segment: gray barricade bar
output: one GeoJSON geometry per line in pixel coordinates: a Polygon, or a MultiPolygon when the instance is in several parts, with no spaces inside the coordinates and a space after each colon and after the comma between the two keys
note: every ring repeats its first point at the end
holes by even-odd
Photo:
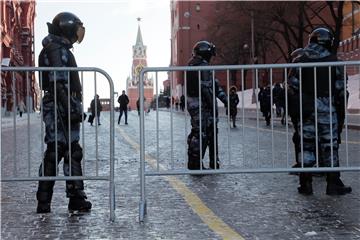
{"type": "MultiPolygon", "coordinates": [[[[57,181],[80,180],[100,180],[109,182],[109,198],[110,220],[114,222],[115,216],[115,196],[114,173],[114,86],[111,77],[102,69],[90,67],[2,67],[1,71],[10,73],[12,78],[13,114],[13,156],[1,159],[8,162],[10,158],[13,162],[13,171],[2,175],[1,182],[25,181],[47,181],[52,180],[57,181]],[[97,93],[97,73],[105,77],[109,84],[110,106],[110,132],[108,140],[108,145],[103,146],[99,146],[98,137],[98,130],[97,126],[98,119],[96,116],[95,141],[95,172],[85,171],[85,165],[92,163],[87,160],[84,153],[88,150],[85,144],[84,121],[85,123],[84,115],[83,94],[81,97],[82,106],[81,113],[81,131],[79,128],[80,139],[82,139],[82,152],[83,158],[81,162],[83,172],[83,176],[74,176],[72,172],[72,160],[68,162],[68,171],[64,168],[64,176],[60,174],[58,167],[55,168],[55,176],[45,176],[44,163],[44,144],[43,140],[45,133],[43,108],[44,110],[43,96],[47,95],[53,103],[55,131],[54,135],[55,147],[55,166],[59,165],[58,150],[59,139],[68,146],[68,159],[72,159],[72,147],[73,137],[73,126],[71,108],[73,99],[71,98],[73,94],[70,90],[70,74],[74,71],[80,73],[80,78],[81,86],[83,86],[84,80],[83,73],[86,72],[94,73],[95,97],[97,93]],[[33,162],[31,157],[33,150],[36,146],[31,146],[30,121],[30,83],[29,74],[39,74],[38,78],[40,90],[40,128],[41,140],[40,149],[42,162],[39,161],[33,162]],[[15,74],[25,73],[26,79],[26,89],[27,125],[27,141],[23,144],[27,146],[27,159],[17,157],[17,145],[20,144],[17,139],[16,116],[17,108],[16,79],[15,74]],[[66,90],[67,99],[63,99],[62,105],[67,107],[58,108],[58,102],[61,96],[57,96],[59,92],[57,81],[60,75],[65,76],[66,82],[62,83],[68,86],[66,90]],[[109,171],[99,173],[99,158],[98,154],[99,148],[108,152],[109,171]],[[53,82],[48,83],[53,85],[53,94],[43,92],[43,73],[52,74],[53,82]],[[38,169],[38,166],[34,167],[33,164],[37,164],[42,163],[39,171],[30,171],[33,169],[38,169]],[[58,114],[65,114],[67,119],[58,118],[58,114]],[[109,146],[109,150],[104,150],[105,146],[109,146]],[[27,164],[22,163],[26,160],[27,164]],[[64,110],[68,112],[60,112],[64,110]],[[58,129],[62,129],[60,133],[58,129]],[[65,171],[67,171],[66,177],[65,171]]],[[[97,101],[95,101],[95,109],[98,109],[97,101]]]]}
{"type": "MultiPolygon", "coordinates": [[[[349,160],[348,139],[348,113],[346,109],[342,136],[341,149],[343,158],[339,160],[341,166],[337,166],[337,143],[332,139],[338,139],[333,131],[337,119],[333,118],[333,101],[329,101],[327,106],[319,106],[318,97],[334,99],[334,71],[343,70],[340,74],[343,79],[341,88],[348,89],[346,72],[351,68],[355,69],[359,74],[360,80],[360,61],[341,61],[337,62],[329,62],[278,64],[237,65],[207,66],[146,67],[141,70],[139,85],[139,96],[142,100],[144,96],[144,85],[143,80],[146,73],[155,73],[156,121],[156,142],[150,145],[156,147],[156,154],[146,148],[145,141],[146,134],[143,101],[140,101],[140,190],[139,219],[143,222],[146,212],[146,176],[185,175],[259,173],[320,172],[351,171],[360,171],[360,165],[359,160],[349,160]],[[203,160],[199,157],[199,170],[191,170],[187,168],[188,159],[187,152],[188,146],[187,139],[191,129],[190,123],[191,117],[188,111],[188,105],[189,97],[187,93],[188,72],[195,72],[199,80],[197,100],[198,104],[198,109],[202,109],[202,99],[211,97],[213,104],[212,109],[213,133],[217,132],[216,100],[215,91],[216,74],[222,72],[226,79],[221,79],[226,85],[224,91],[227,96],[227,110],[230,114],[229,103],[230,83],[229,78],[231,70],[237,70],[240,74],[237,84],[241,83],[238,112],[241,126],[237,136],[240,140],[240,147],[232,147],[230,139],[231,134],[230,125],[230,116],[220,116],[219,122],[224,123],[221,130],[222,141],[217,139],[217,134],[213,134],[214,149],[212,154],[216,160],[216,153],[222,148],[221,163],[219,169],[216,164],[209,170],[203,167],[204,161],[209,158],[210,152],[203,160]],[[171,103],[169,117],[169,131],[166,138],[166,144],[160,144],[160,138],[159,133],[160,129],[158,77],[158,72],[168,72],[170,77],[175,71],[183,75],[184,82],[181,87],[181,91],[185,96],[185,110],[181,121],[177,116],[177,123],[174,122],[174,111],[172,104],[173,83],[170,79],[170,93],[171,103]],[[308,154],[304,145],[304,133],[308,128],[308,123],[303,121],[304,103],[308,98],[303,99],[304,89],[304,74],[309,74],[309,71],[315,80],[311,83],[314,88],[314,95],[311,100],[314,108],[313,113],[315,133],[314,139],[315,145],[314,153],[315,157],[313,165],[309,167],[304,153],[308,154]],[[299,120],[296,124],[296,130],[299,134],[297,144],[300,148],[297,155],[299,164],[296,168],[292,167],[295,161],[293,140],[294,128],[289,124],[293,122],[289,115],[289,106],[289,87],[292,83],[289,79],[289,73],[297,71],[300,113],[299,120]],[[275,82],[274,71],[281,72],[277,77],[282,76],[282,83],[285,91],[282,122],[283,126],[281,139],[284,141],[281,152],[276,148],[275,135],[281,131],[274,129],[274,121],[275,115],[273,110],[274,98],[272,89],[275,82]],[[271,133],[267,136],[260,134],[262,117],[260,113],[260,104],[258,96],[261,85],[259,76],[261,71],[266,71],[268,75],[267,84],[270,84],[270,102],[271,106],[270,119],[266,131],[271,133]],[[244,81],[244,71],[253,71],[253,86],[255,98],[253,103],[257,106],[252,110],[255,112],[256,126],[250,126],[254,131],[249,135],[245,122],[247,122],[244,103],[244,81]],[[321,121],[323,115],[318,111],[320,107],[328,109],[331,113],[328,120],[330,139],[329,144],[330,148],[326,150],[331,160],[331,164],[324,166],[320,158],[320,154],[319,139],[318,133],[324,125],[321,121]],[[212,74],[211,84],[212,96],[205,96],[201,89],[201,79],[205,71],[212,74]],[[251,154],[246,153],[246,149],[249,145],[248,138],[256,139],[250,144],[256,150],[251,154]],[[319,86],[328,89],[326,96],[317,96],[319,86]],[[265,138],[269,143],[266,151],[260,144],[265,138]],[[327,73],[328,79],[319,79],[318,72],[327,73]],[[173,134],[176,129],[183,129],[184,133],[173,134]],[[150,166],[145,167],[147,160],[150,166]],[[146,155],[151,152],[152,156],[146,155]]],[[[204,128],[202,118],[208,113],[198,111],[200,137],[204,128]]],[[[203,138],[199,137],[199,156],[203,156],[203,138]]],[[[346,93],[342,100],[347,110],[346,93]]],[[[160,131],[165,131],[163,125],[160,131]]],[[[163,124],[165,119],[161,117],[163,124]]]]}

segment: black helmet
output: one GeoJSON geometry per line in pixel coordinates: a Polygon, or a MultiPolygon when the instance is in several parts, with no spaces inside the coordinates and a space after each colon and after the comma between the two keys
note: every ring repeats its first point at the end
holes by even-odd
{"type": "Polygon", "coordinates": [[[79,43],[83,40],[85,32],[85,27],[84,29],[83,24],[79,18],[75,15],[69,12],[61,12],[55,16],[51,24],[47,23],[49,31],[49,33],[60,36],[64,37],[70,41],[71,43],[75,43],[76,41],[79,43]]]}
{"type": "Polygon", "coordinates": [[[216,50],[215,45],[207,41],[200,41],[196,43],[193,48],[193,55],[202,57],[204,59],[209,62],[211,58],[211,57],[216,55],[216,50]]]}
{"type": "Polygon", "coordinates": [[[325,47],[326,49],[331,50],[333,43],[333,39],[334,39],[332,31],[327,28],[323,27],[319,27],[319,28],[314,29],[310,35],[309,36],[309,43],[316,43],[325,47]]]}

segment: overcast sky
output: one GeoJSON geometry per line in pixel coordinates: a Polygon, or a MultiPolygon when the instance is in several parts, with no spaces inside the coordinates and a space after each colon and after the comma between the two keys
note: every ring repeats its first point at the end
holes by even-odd
{"type": "MultiPolygon", "coordinates": [[[[147,46],[147,58],[148,66],[168,66],[170,61],[170,1],[166,0],[104,0],[100,1],[82,0],[54,1],[36,0],[36,7],[35,30],[35,43],[36,65],[38,56],[42,48],[41,41],[48,33],[46,22],[51,22],[54,17],[57,13],[66,11],[71,12],[78,16],[84,24],[86,31],[85,38],[81,44],[75,43],[73,52],[79,67],[98,67],[103,69],[112,77],[115,87],[114,91],[119,93],[126,88],[126,77],[131,74],[132,56],[132,46],[136,43],[136,38],[138,25],[137,18],[142,18],[140,25],[144,44],[147,46]]],[[[93,79],[93,75],[85,75],[84,80],[84,106],[88,107],[94,94],[94,82],[88,80],[93,79]]],[[[97,83],[98,90],[97,91],[101,98],[109,98],[108,84],[99,75],[97,83]]],[[[162,86],[162,82],[168,76],[159,74],[159,86],[162,86]]]]}

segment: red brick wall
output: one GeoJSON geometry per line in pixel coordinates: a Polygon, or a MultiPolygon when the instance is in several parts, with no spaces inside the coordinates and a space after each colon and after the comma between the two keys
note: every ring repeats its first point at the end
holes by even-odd
{"type": "MultiPolygon", "coordinates": [[[[136,102],[139,97],[139,89],[137,88],[128,88],[127,90],[127,94],[129,98],[129,103],[128,107],[131,107],[132,110],[136,110],[136,102]]],[[[152,99],[154,94],[153,93],[153,88],[145,88],[144,90],[144,94],[147,103],[150,103],[152,99]]]]}
{"type": "MultiPolygon", "coordinates": [[[[35,57],[33,51],[34,17],[35,19],[35,1],[0,1],[1,21],[1,36],[2,42],[1,61],[5,58],[10,58],[10,66],[35,66],[35,57]]],[[[1,73],[1,90],[2,92],[1,107],[3,107],[8,111],[12,111],[14,99],[17,103],[22,99],[26,105],[27,86],[26,81],[26,74],[24,72],[15,74],[16,97],[12,96],[12,89],[13,81],[10,73],[1,73]]],[[[35,77],[33,74],[29,74],[30,94],[32,97],[32,102],[30,103],[33,107],[37,105],[37,94],[35,86],[35,77]]]]}

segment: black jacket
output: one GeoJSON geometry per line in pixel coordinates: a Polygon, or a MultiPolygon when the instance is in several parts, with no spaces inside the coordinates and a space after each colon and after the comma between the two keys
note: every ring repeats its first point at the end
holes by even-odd
{"type": "Polygon", "coordinates": [[[124,95],[120,95],[118,98],[118,102],[120,105],[120,109],[122,109],[126,110],[127,108],[128,102],[129,104],[129,99],[127,95],[126,94],[124,95]]]}
{"type": "MultiPolygon", "coordinates": [[[[97,104],[96,108],[97,112],[97,115],[100,115],[101,110],[102,112],[102,107],[101,103],[99,99],[97,99],[97,104]]],[[[95,101],[94,98],[91,102],[90,106],[91,108],[92,115],[95,115],[95,101]]]]}
{"type": "MultiPolygon", "coordinates": [[[[50,34],[42,40],[43,48],[39,56],[39,67],[77,67],[77,65],[74,57],[70,50],[72,46],[66,39],[55,35],[50,34]]],[[[78,72],[74,71],[66,72],[68,71],[59,71],[54,74],[54,72],[45,71],[40,73],[42,76],[42,86],[43,90],[49,91],[53,91],[53,83],[56,77],[56,82],[60,84],[66,85],[70,82],[70,92],[75,92],[80,94],[82,91],[81,83],[80,82],[78,72]],[[70,77],[70,81],[68,80],[69,75],[70,77]]]]}

